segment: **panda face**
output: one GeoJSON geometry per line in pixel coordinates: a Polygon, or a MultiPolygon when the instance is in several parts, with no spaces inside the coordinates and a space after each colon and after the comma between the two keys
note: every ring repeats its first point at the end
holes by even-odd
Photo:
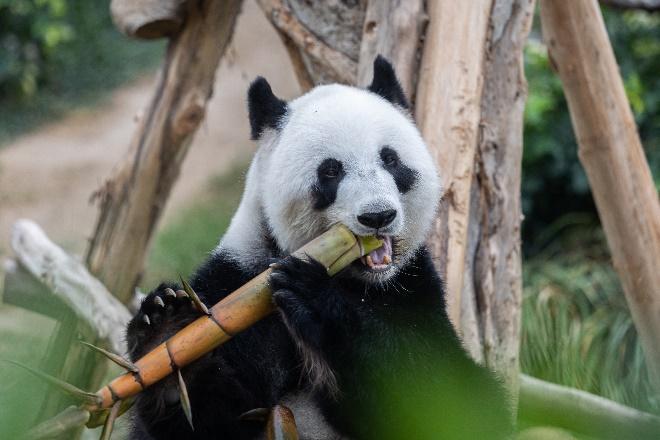
{"type": "Polygon", "coordinates": [[[439,181],[434,163],[416,127],[404,111],[385,99],[369,91],[340,85],[319,86],[288,105],[285,117],[278,122],[274,129],[267,129],[261,136],[259,176],[261,198],[266,221],[277,244],[286,252],[292,252],[337,222],[345,224],[357,235],[377,235],[383,238],[385,245],[352,266],[352,273],[373,280],[385,280],[407,261],[422,244],[433,222],[440,193],[439,181]]]}

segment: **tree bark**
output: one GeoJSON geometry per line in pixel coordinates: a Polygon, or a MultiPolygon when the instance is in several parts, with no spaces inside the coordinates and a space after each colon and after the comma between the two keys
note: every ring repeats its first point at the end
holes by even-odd
{"type": "Polygon", "coordinates": [[[186,21],[183,30],[171,40],[154,95],[145,116],[141,120],[133,139],[128,160],[120,166],[116,173],[96,194],[101,203],[100,212],[95,231],[86,258],[89,269],[125,304],[130,300],[141,273],[149,242],[194,134],[204,116],[206,104],[212,93],[216,69],[220,59],[231,38],[236,18],[240,8],[241,0],[215,1],[187,2],[186,21]]]}
{"type": "Polygon", "coordinates": [[[520,234],[522,215],[520,200],[523,144],[523,115],[527,92],[527,85],[524,74],[523,51],[533,20],[534,0],[495,0],[489,19],[490,32],[484,47],[484,83],[480,104],[479,132],[472,183],[464,281],[461,299],[461,332],[465,342],[475,357],[503,375],[513,391],[517,390],[519,374],[518,358],[519,354],[522,289],[520,234]]]}
{"type": "Polygon", "coordinates": [[[448,313],[455,326],[460,330],[460,297],[463,281],[470,194],[475,153],[478,139],[478,129],[483,81],[484,46],[488,31],[488,20],[493,1],[485,1],[475,4],[471,2],[436,1],[429,3],[429,22],[426,34],[419,80],[415,113],[420,130],[438,166],[445,191],[438,218],[429,245],[446,284],[448,313]]]}
{"type": "Polygon", "coordinates": [[[109,293],[103,284],[92,276],[81,262],[70,256],[59,247],[50,241],[43,231],[36,223],[26,220],[21,220],[14,225],[11,240],[11,246],[20,265],[47,288],[49,293],[58,297],[74,312],[77,318],[81,320],[96,333],[95,339],[100,339],[104,346],[108,346],[115,352],[123,355],[127,352],[125,338],[125,328],[132,316],[127,308],[116,298],[109,293]]]}
{"type": "Polygon", "coordinates": [[[112,0],[110,7],[112,18],[115,25],[121,32],[128,36],[137,38],[150,39],[166,37],[176,34],[181,27],[184,20],[185,0],[112,0]]]}
{"type": "Polygon", "coordinates": [[[660,205],[657,192],[641,144],[612,49],[597,1],[541,0],[541,15],[544,39],[547,44],[550,58],[562,81],[579,147],[579,158],[586,171],[613,259],[614,266],[620,277],[633,320],[640,337],[653,383],[660,391],[660,205]]]}
{"type": "Polygon", "coordinates": [[[446,191],[430,246],[447,284],[448,311],[472,356],[500,373],[508,383],[513,396],[517,395],[520,315],[522,293],[520,243],[520,185],[522,150],[522,127],[526,88],[523,69],[523,47],[530,29],[534,4],[534,0],[496,0],[477,9],[473,5],[444,2],[432,3],[418,90],[417,118],[427,143],[435,155],[445,183],[446,191]]]}
{"type": "MultiPolygon", "coordinates": [[[[355,84],[357,72],[357,62],[359,54],[360,31],[364,17],[365,1],[349,1],[329,0],[321,5],[301,0],[257,0],[264,13],[273,26],[284,35],[285,42],[297,47],[297,53],[292,47],[288,48],[298,78],[310,78],[314,84],[333,83],[355,84]]],[[[305,89],[310,85],[307,80],[303,80],[300,85],[305,89]]]]}
{"type": "Polygon", "coordinates": [[[394,65],[397,75],[406,95],[412,103],[414,99],[414,87],[419,66],[420,40],[425,20],[423,0],[380,0],[368,2],[362,32],[356,84],[362,87],[368,86],[371,82],[373,75],[373,62],[377,55],[381,55],[387,58],[394,65]]]}

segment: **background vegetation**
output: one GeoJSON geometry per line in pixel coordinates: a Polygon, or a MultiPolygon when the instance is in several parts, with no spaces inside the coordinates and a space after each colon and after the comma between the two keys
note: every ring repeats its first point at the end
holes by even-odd
{"type": "Polygon", "coordinates": [[[163,41],[155,42],[140,42],[131,40],[121,35],[112,25],[107,4],[84,0],[0,0],[0,144],[25,131],[45,121],[61,115],[74,108],[95,103],[115,87],[135,77],[140,72],[154,67],[160,61],[164,45],[163,41]]]}

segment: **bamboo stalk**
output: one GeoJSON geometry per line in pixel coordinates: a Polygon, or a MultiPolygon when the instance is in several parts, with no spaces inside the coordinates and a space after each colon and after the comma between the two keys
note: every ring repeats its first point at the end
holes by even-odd
{"type": "MultiPolygon", "coordinates": [[[[180,390],[187,397],[180,369],[209,352],[271,313],[275,308],[268,280],[273,269],[269,268],[210,308],[204,315],[191,323],[130,366],[129,371],[115,379],[95,393],[85,392],[30,368],[20,365],[78,398],[81,403],[80,407],[72,407],[39,425],[38,429],[31,430],[26,437],[32,439],[45,438],[52,432],[61,432],[85,424],[93,428],[106,421],[106,432],[110,432],[113,421],[130,405],[130,399],[148,387],[173,373],[178,373],[180,390]],[[113,420],[107,421],[110,416],[113,420]]],[[[382,241],[372,236],[362,237],[356,236],[345,226],[337,224],[295,252],[293,256],[300,258],[311,258],[323,264],[330,276],[334,275],[357,259],[382,246],[382,241]]],[[[188,284],[184,282],[184,287],[193,299],[196,295],[188,284]]],[[[188,414],[190,407],[188,402],[187,416],[192,427],[192,414],[188,414]]],[[[106,350],[98,351],[108,357],[106,350]]],[[[117,356],[120,365],[124,360],[117,356]]],[[[295,424],[293,430],[284,429],[295,433],[295,424]]]]}
{"type": "MultiPolygon", "coordinates": [[[[269,268],[209,309],[209,313],[194,321],[140,359],[135,362],[138,372],[131,372],[121,375],[96,393],[102,398],[100,406],[89,405],[85,408],[91,411],[112,406],[117,401],[136,395],[144,389],[204,355],[274,311],[274,306],[268,281],[272,269],[269,268]]],[[[326,267],[330,275],[334,275],[353,261],[381,245],[381,241],[373,237],[356,237],[346,226],[336,225],[297,251],[292,255],[303,258],[312,257],[326,267]]]]}
{"type": "MultiPolygon", "coordinates": [[[[99,419],[94,415],[114,407],[116,412],[120,408],[114,404],[136,395],[146,388],[173,373],[178,373],[180,369],[212,350],[274,311],[274,305],[268,279],[273,269],[269,268],[210,308],[208,313],[194,321],[131,365],[130,371],[118,377],[95,393],[88,393],[81,390],[76,390],[82,402],[78,414],[87,414],[87,420],[93,419],[97,425],[99,419]]],[[[329,275],[334,275],[354,261],[382,245],[382,241],[374,237],[357,237],[345,226],[336,224],[327,231],[295,252],[293,256],[300,258],[313,258],[325,266],[329,275]]],[[[59,414],[49,421],[61,427],[62,422],[59,414]]],[[[191,287],[186,284],[189,295],[195,296],[191,287]]],[[[69,384],[64,384],[64,388],[71,393],[69,384]]],[[[42,423],[48,428],[48,422],[42,423]]]]}

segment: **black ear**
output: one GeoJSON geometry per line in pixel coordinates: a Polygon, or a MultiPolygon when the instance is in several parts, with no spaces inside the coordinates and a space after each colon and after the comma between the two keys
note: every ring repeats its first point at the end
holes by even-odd
{"type": "Polygon", "coordinates": [[[399,82],[397,78],[393,67],[389,61],[379,54],[374,61],[373,69],[374,73],[373,79],[371,84],[368,88],[369,91],[379,95],[394,104],[407,109],[409,108],[407,100],[399,82]]]}
{"type": "Polygon", "coordinates": [[[287,103],[274,95],[270,86],[266,79],[262,77],[257,77],[250,86],[248,92],[248,106],[251,129],[251,135],[253,140],[258,140],[264,129],[269,128],[277,129],[281,118],[286,114],[287,108],[287,103]]]}

